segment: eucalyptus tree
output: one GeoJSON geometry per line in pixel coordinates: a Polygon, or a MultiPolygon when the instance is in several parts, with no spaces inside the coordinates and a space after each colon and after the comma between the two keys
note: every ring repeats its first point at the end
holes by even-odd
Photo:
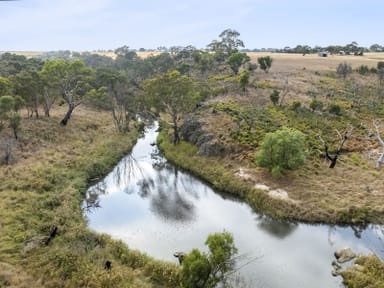
{"type": "Polygon", "coordinates": [[[219,62],[224,62],[233,52],[238,51],[239,47],[244,47],[244,42],[238,38],[241,34],[235,30],[229,29],[227,29],[220,33],[219,37],[222,39],[218,40],[214,40],[209,44],[207,46],[211,51],[215,52],[216,60],[219,62]]]}
{"type": "Polygon", "coordinates": [[[93,76],[93,69],[86,67],[81,59],[70,62],[60,59],[56,60],[48,60],[45,62],[41,72],[42,76],[56,89],[58,93],[67,104],[69,106],[66,114],[60,123],[65,126],[68,122],[75,108],[81,104],[86,93],[90,88],[89,82],[93,76]]]}
{"type": "Polygon", "coordinates": [[[135,115],[137,111],[136,98],[136,92],[130,84],[126,74],[123,71],[115,72],[108,69],[101,69],[96,72],[96,81],[99,85],[103,85],[97,90],[91,90],[91,96],[101,97],[105,99],[104,104],[104,109],[111,110],[115,126],[119,132],[130,131],[130,120],[135,118],[135,115]]]}
{"type": "Polygon", "coordinates": [[[240,67],[249,62],[250,62],[251,59],[250,58],[247,54],[240,52],[234,52],[228,57],[227,62],[234,74],[238,74],[240,67]]]}
{"type": "Polygon", "coordinates": [[[0,128],[4,128],[4,122],[8,122],[8,126],[13,130],[14,136],[17,141],[18,138],[18,131],[20,130],[21,122],[21,117],[18,111],[23,104],[23,99],[20,97],[15,97],[7,95],[5,95],[0,97],[0,128]]]}
{"type": "Polygon", "coordinates": [[[178,70],[171,70],[171,71],[156,77],[150,79],[144,82],[143,86],[147,105],[154,108],[159,112],[163,112],[169,115],[172,121],[173,135],[173,144],[177,144],[180,140],[178,123],[178,119],[183,115],[193,110],[200,98],[200,93],[197,92],[196,86],[193,80],[177,71],[178,70]]]}
{"type": "Polygon", "coordinates": [[[28,112],[28,116],[32,117],[34,113],[36,118],[40,117],[39,116],[39,107],[42,103],[43,91],[43,84],[39,74],[37,71],[29,71],[25,70],[20,72],[17,74],[10,77],[12,86],[13,94],[21,96],[25,101],[26,107],[28,112]]]}
{"type": "Polygon", "coordinates": [[[0,96],[5,95],[9,92],[10,86],[10,84],[9,79],[0,76],[0,96]]]}

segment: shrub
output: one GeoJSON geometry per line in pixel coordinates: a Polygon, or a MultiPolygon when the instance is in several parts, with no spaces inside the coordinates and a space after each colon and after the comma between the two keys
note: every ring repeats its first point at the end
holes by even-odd
{"type": "Polygon", "coordinates": [[[198,249],[194,249],[184,257],[182,264],[182,271],[181,276],[183,287],[200,287],[211,288],[216,287],[220,283],[224,284],[228,273],[231,273],[235,268],[235,262],[233,257],[237,253],[237,249],[234,244],[233,236],[227,232],[217,233],[209,235],[205,243],[209,249],[209,253],[200,252],[198,249]]]}
{"type": "Polygon", "coordinates": [[[272,65],[273,60],[270,56],[266,56],[264,57],[258,57],[257,59],[260,69],[262,69],[265,73],[269,73],[268,72],[272,65]]]}
{"type": "Polygon", "coordinates": [[[274,106],[276,106],[278,104],[279,100],[280,96],[279,98],[280,92],[276,90],[273,90],[273,91],[270,96],[270,99],[274,106]]]}
{"type": "Polygon", "coordinates": [[[298,112],[301,106],[301,102],[296,100],[292,102],[291,106],[292,110],[295,110],[293,111],[298,112]]]}
{"type": "Polygon", "coordinates": [[[349,73],[350,74],[352,72],[352,68],[350,64],[347,64],[345,61],[344,63],[340,63],[338,66],[336,71],[338,75],[343,77],[345,79],[349,73]]]}
{"type": "Polygon", "coordinates": [[[283,128],[283,129],[267,134],[261,144],[261,149],[255,155],[255,160],[258,166],[269,168],[268,169],[272,172],[273,176],[280,176],[285,169],[295,169],[301,166],[305,160],[305,137],[303,133],[293,128],[283,128]]]}
{"type": "Polygon", "coordinates": [[[362,65],[360,66],[355,70],[359,73],[359,74],[364,75],[368,74],[370,71],[369,67],[366,65],[362,65]]]}
{"type": "Polygon", "coordinates": [[[317,110],[320,111],[322,110],[324,105],[322,101],[315,99],[313,99],[310,104],[310,108],[313,112],[317,110]]]}
{"type": "Polygon", "coordinates": [[[328,110],[331,114],[340,115],[341,111],[341,107],[338,105],[333,103],[329,106],[328,110]]]}

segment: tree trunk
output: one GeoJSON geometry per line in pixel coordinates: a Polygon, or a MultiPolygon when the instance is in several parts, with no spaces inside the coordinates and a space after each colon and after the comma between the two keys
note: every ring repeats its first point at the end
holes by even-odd
{"type": "Polygon", "coordinates": [[[333,168],[337,165],[336,164],[338,157],[336,156],[330,159],[331,160],[331,164],[330,164],[329,168],[333,168]]]}
{"type": "Polygon", "coordinates": [[[44,105],[44,111],[45,117],[48,117],[49,119],[50,115],[50,109],[46,106],[48,105],[44,105]]]}
{"type": "Polygon", "coordinates": [[[74,103],[70,103],[68,107],[68,110],[65,116],[61,121],[60,124],[64,126],[66,126],[70,118],[72,113],[76,106],[74,103]]]}
{"type": "Polygon", "coordinates": [[[9,165],[11,161],[12,151],[12,146],[10,142],[8,142],[7,144],[6,142],[5,153],[4,161],[6,165],[9,165]]]}
{"type": "Polygon", "coordinates": [[[18,140],[17,128],[13,127],[13,131],[15,139],[18,140]]]}
{"type": "Polygon", "coordinates": [[[174,145],[178,144],[180,141],[179,133],[177,123],[177,115],[174,115],[172,116],[173,120],[173,130],[174,128],[173,143],[174,145]]]}

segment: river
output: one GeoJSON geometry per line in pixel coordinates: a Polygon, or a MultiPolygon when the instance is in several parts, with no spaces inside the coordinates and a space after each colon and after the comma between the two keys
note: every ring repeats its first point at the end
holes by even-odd
{"type": "Polygon", "coordinates": [[[239,266],[245,265],[239,271],[239,276],[251,287],[276,288],[324,288],[343,287],[341,277],[332,277],[331,272],[334,252],[340,248],[349,247],[356,252],[364,254],[374,253],[384,259],[384,227],[376,225],[371,225],[363,230],[351,227],[301,224],[277,221],[255,213],[246,203],[214,191],[205,183],[167,162],[154,144],[157,136],[157,125],[147,128],[144,137],[139,140],[130,154],[123,158],[110,174],[88,190],[86,204],[88,208],[86,214],[90,228],[96,231],[108,234],[117,239],[123,240],[130,248],[137,249],[153,257],[178,263],[173,253],[179,251],[188,252],[195,248],[206,251],[204,243],[208,235],[212,233],[226,231],[232,233],[240,256],[239,266]]]}

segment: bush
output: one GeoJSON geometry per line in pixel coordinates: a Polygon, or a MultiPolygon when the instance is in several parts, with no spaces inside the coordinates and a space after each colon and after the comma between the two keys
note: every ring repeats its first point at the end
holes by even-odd
{"type": "Polygon", "coordinates": [[[368,74],[370,71],[369,67],[366,65],[362,65],[360,66],[355,70],[359,73],[359,74],[364,75],[368,74]]]}
{"type": "Polygon", "coordinates": [[[310,108],[313,112],[317,110],[320,111],[322,110],[324,105],[322,101],[315,99],[313,99],[310,104],[310,108]]]}
{"type": "Polygon", "coordinates": [[[339,115],[340,115],[341,111],[341,107],[339,105],[332,103],[329,107],[328,111],[332,114],[339,115]]]}
{"type": "Polygon", "coordinates": [[[338,75],[343,77],[345,79],[349,73],[350,74],[352,72],[352,68],[350,64],[347,64],[345,61],[344,63],[340,63],[338,66],[336,71],[338,75]]]}
{"type": "Polygon", "coordinates": [[[265,73],[269,73],[268,72],[272,65],[273,59],[269,56],[265,56],[263,57],[258,57],[257,59],[260,69],[262,69],[265,73]]]}
{"type": "Polygon", "coordinates": [[[280,96],[279,98],[280,92],[276,90],[273,90],[273,91],[270,96],[270,100],[271,100],[274,106],[276,106],[278,104],[279,100],[280,96]]]}
{"type": "Polygon", "coordinates": [[[291,105],[291,109],[295,111],[296,112],[298,112],[301,107],[301,102],[296,100],[294,101],[293,101],[291,105]]]}
{"type": "Polygon", "coordinates": [[[305,160],[305,137],[303,133],[293,128],[283,128],[283,129],[267,134],[261,144],[261,149],[255,155],[255,161],[259,166],[268,168],[272,173],[276,177],[280,176],[285,169],[295,169],[301,166],[305,160]]]}
{"type": "Polygon", "coordinates": [[[217,233],[209,235],[205,243],[209,249],[209,253],[200,252],[198,249],[194,249],[184,257],[182,264],[182,271],[181,276],[183,287],[198,287],[211,288],[216,287],[220,283],[224,284],[227,276],[226,274],[232,272],[235,268],[235,262],[233,258],[237,251],[237,249],[234,244],[233,236],[227,232],[217,233]]]}

